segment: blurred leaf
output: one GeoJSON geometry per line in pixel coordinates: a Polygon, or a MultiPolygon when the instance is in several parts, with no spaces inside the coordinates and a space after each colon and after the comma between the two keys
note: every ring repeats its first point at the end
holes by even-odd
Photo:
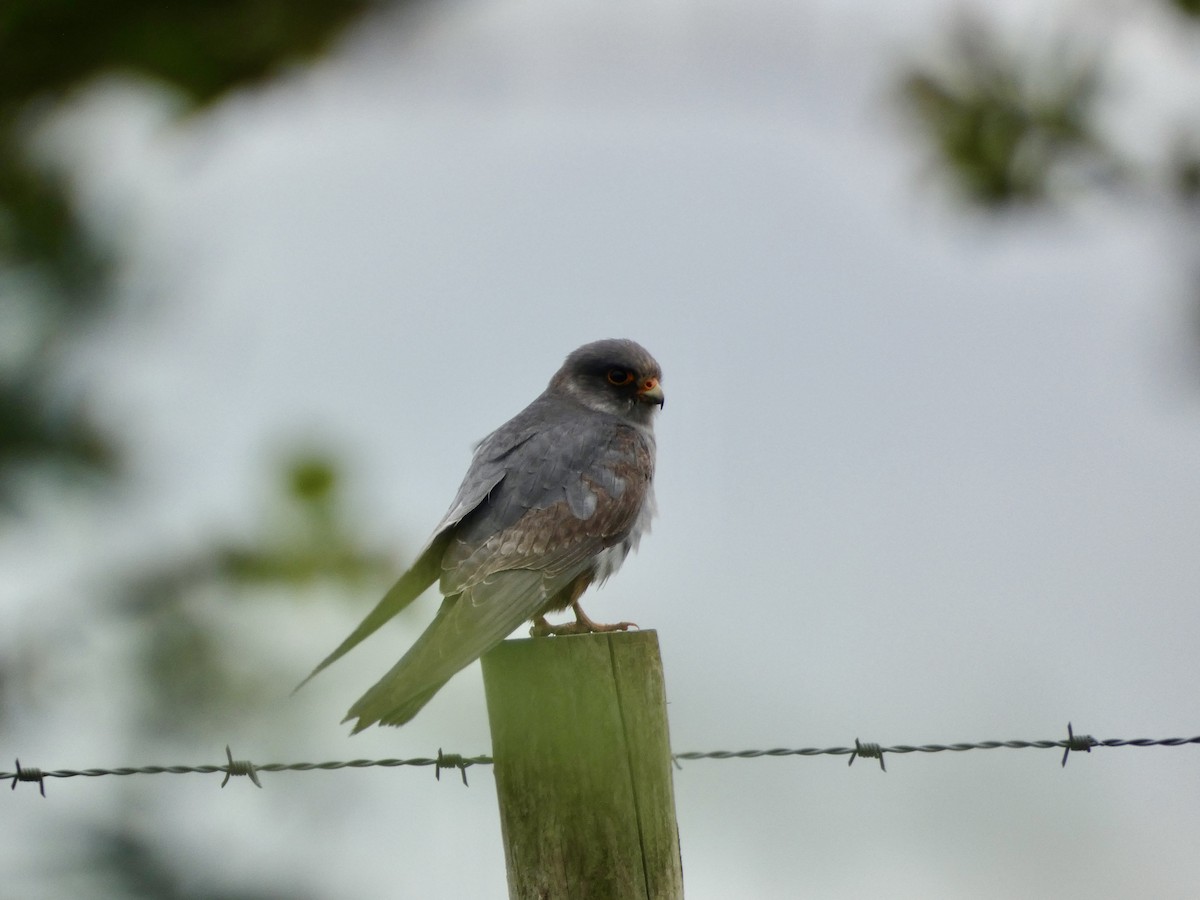
{"type": "Polygon", "coordinates": [[[261,660],[250,670],[232,665],[225,630],[231,616],[228,603],[252,603],[265,587],[282,586],[292,595],[298,585],[328,582],[351,586],[382,583],[395,569],[389,555],[368,550],[348,520],[338,463],[330,456],[310,452],[298,454],[280,466],[277,494],[268,502],[270,527],[248,542],[220,542],[195,557],[175,561],[127,579],[121,608],[139,625],[143,682],[150,688],[155,722],[162,729],[185,730],[212,714],[237,708],[249,711],[260,696],[274,695],[274,679],[261,660]]]}
{"type": "Polygon", "coordinates": [[[978,19],[960,17],[953,29],[943,66],[916,66],[902,77],[902,94],[908,108],[934,148],[945,169],[970,200],[989,207],[1039,202],[1049,197],[1055,176],[1066,164],[1086,160],[1108,164],[1111,156],[1094,132],[1092,123],[1100,73],[1097,61],[1065,45],[1052,48],[1041,57],[1023,57],[1004,48],[999,37],[978,19]]]}
{"type": "Polygon", "coordinates": [[[253,545],[222,546],[216,553],[215,560],[223,576],[235,582],[251,583],[260,582],[302,583],[332,577],[347,583],[360,583],[386,572],[390,567],[388,560],[378,555],[363,553],[359,539],[346,519],[339,467],[333,458],[325,454],[303,453],[284,463],[281,481],[282,495],[278,500],[280,524],[274,532],[253,545]]]}
{"type": "Polygon", "coordinates": [[[56,303],[81,302],[92,305],[98,294],[93,288],[107,272],[106,256],[86,233],[73,208],[64,181],[53,173],[30,163],[14,130],[0,127],[0,266],[40,265],[54,276],[45,300],[56,303]]]}
{"type": "Polygon", "coordinates": [[[0,81],[0,108],[24,103],[45,94],[61,92],[103,71],[126,70],[168,82],[197,103],[209,103],[231,88],[263,80],[290,63],[320,53],[347,23],[365,11],[371,0],[208,0],[202,3],[165,3],[148,0],[109,0],[103,4],[69,0],[8,0],[0,14],[0,56],[4,61],[4,77],[0,81]]]}
{"type": "Polygon", "coordinates": [[[114,445],[84,406],[62,397],[54,376],[61,344],[89,321],[88,314],[98,307],[110,268],[108,256],[84,229],[71,204],[61,179],[28,163],[12,131],[5,131],[0,119],[0,301],[6,330],[3,365],[0,369],[0,506],[15,508],[19,483],[35,468],[63,475],[74,472],[113,473],[116,456],[114,445]]]}
{"type": "Polygon", "coordinates": [[[91,475],[116,472],[117,458],[112,446],[81,405],[67,406],[44,384],[13,383],[7,379],[0,379],[0,509],[15,509],[19,504],[22,486],[35,471],[45,471],[61,479],[72,474],[91,475]]]}
{"type": "MultiPolygon", "coordinates": [[[[110,886],[120,892],[119,896],[149,900],[278,900],[283,894],[244,890],[229,890],[219,887],[214,876],[220,872],[219,867],[198,867],[195,872],[182,873],[173,860],[167,857],[129,823],[123,821],[118,823],[108,823],[86,829],[83,836],[88,846],[86,862],[80,867],[92,882],[110,886]]],[[[287,896],[299,898],[305,896],[294,889],[287,890],[287,896]]],[[[57,874],[71,876],[70,867],[57,874]]]]}
{"type": "Polygon", "coordinates": [[[322,455],[313,455],[296,459],[290,466],[287,472],[291,494],[300,501],[308,503],[324,503],[331,498],[337,485],[338,473],[332,460],[322,455]]]}

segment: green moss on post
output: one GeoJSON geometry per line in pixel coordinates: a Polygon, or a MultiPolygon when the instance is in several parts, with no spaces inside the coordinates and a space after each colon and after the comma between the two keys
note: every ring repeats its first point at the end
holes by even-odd
{"type": "Polygon", "coordinates": [[[555,898],[682,900],[682,873],[672,785],[672,768],[662,667],[656,632],[642,631],[507,641],[482,658],[492,740],[492,751],[506,855],[510,897],[514,900],[551,900],[555,898]]]}

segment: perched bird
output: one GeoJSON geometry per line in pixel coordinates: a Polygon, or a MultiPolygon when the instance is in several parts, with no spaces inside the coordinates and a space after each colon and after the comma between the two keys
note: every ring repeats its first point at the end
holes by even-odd
{"type": "Polygon", "coordinates": [[[362,622],[310,675],[305,683],[400,612],[436,580],[444,599],[434,619],[400,661],[352,706],[343,722],[357,718],[353,734],[375,723],[397,726],[408,722],[452,676],[500,642],[524,622],[532,620],[534,636],[626,630],[632,622],[603,625],[590,621],[578,603],[583,592],[613,575],[646,531],[655,509],[652,488],[655,463],[654,415],[664,402],[659,365],[645,349],[631,340],[609,339],[586,344],[570,354],[539,398],[479,443],[458,494],[417,559],[362,622]],[[576,621],[557,626],[546,623],[545,614],[572,607],[576,621]]]}

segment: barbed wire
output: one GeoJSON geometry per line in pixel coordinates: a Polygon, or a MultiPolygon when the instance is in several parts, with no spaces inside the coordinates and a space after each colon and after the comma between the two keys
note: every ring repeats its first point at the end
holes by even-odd
{"type": "MultiPolygon", "coordinates": [[[[260,773],[412,766],[433,767],[438,781],[443,769],[458,769],[463,784],[467,785],[467,768],[478,765],[491,765],[494,761],[490,755],[464,756],[439,750],[436,757],[365,759],[342,761],[256,764],[247,760],[235,760],[230,747],[226,746],[226,763],[216,765],[180,765],[50,770],[22,766],[17,758],[14,772],[0,772],[0,781],[11,780],[12,791],[19,782],[36,783],[44,798],[46,778],[92,777],[165,774],[225,774],[220,787],[225,787],[233,777],[247,777],[261,789],[260,773]]],[[[681,761],[745,759],[776,757],[850,756],[849,765],[859,758],[879,759],[881,770],[886,771],[884,754],[932,753],[998,749],[1064,749],[1061,764],[1064,768],[1072,752],[1091,752],[1093,748],[1138,747],[1172,747],[1200,743],[1200,737],[1155,739],[1096,739],[1090,735],[1076,735],[1068,722],[1066,740],[1017,740],[886,746],[856,739],[853,747],[808,748],[792,749],[786,748],[672,753],[672,759],[676,767],[682,769],[681,761]]]]}
{"type": "Polygon", "coordinates": [[[1072,751],[1090,752],[1095,747],[1141,747],[1160,746],[1169,747],[1200,743],[1200,737],[1156,739],[1113,739],[1099,740],[1089,735],[1076,735],[1068,722],[1068,737],[1064,740],[1044,740],[1032,741],[1016,740],[945,744],[899,745],[885,747],[856,739],[854,747],[724,751],[672,754],[678,765],[678,760],[717,759],[798,756],[847,755],[851,757],[848,763],[852,765],[856,758],[878,758],[882,770],[886,771],[883,755],[887,753],[897,754],[951,752],[994,749],[1064,749],[1061,764],[1064,768],[1072,751]]]}

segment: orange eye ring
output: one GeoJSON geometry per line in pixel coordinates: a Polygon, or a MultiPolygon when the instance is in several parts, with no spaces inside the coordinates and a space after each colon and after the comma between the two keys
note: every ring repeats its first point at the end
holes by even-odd
{"type": "Polygon", "coordinates": [[[634,375],[627,370],[619,368],[613,368],[607,371],[606,377],[610,384],[617,386],[624,386],[629,384],[634,381],[634,375]]]}

